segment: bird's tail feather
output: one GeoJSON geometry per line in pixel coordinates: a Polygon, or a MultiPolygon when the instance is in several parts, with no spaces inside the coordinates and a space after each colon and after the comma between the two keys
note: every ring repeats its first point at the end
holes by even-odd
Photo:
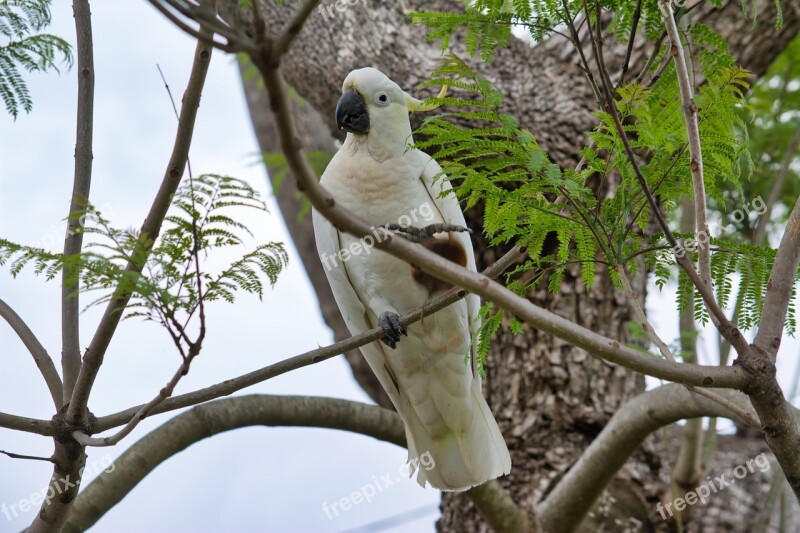
{"type": "Polygon", "coordinates": [[[423,486],[428,482],[435,488],[445,491],[462,491],[509,473],[511,466],[511,460],[506,444],[495,420],[479,388],[478,383],[473,380],[471,394],[472,419],[463,432],[452,431],[435,438],[430,435],[422,422],[412,409],[408,410],[405,424],[408,445],[411,474],[417,469],[417,481],[423,486]]]}

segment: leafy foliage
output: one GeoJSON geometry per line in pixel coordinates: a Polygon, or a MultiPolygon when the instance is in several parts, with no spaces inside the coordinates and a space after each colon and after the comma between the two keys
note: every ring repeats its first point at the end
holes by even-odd
{"type": "MultiPolygon", "coordinates": [[[[608,30],[613,33],[620,42],[625,42],[631,35],[638,2],[627,0],[598,0],[587,2],[582,0],[476,0],[465,3],[464,13],[421,12],[411,14],[413,22],[430,27],[429,40],[440,40],[442,51],[448,50],[452,35],[459,29],[464,29],[464,38],[467,51],[472,56],[479,56],[485,61],[490,60],[496,49],[507,45],[513,27],[526,30],[532,39],[538,42],[558,32],[565,36],[566,28],[577,15],[584,13],[587,6],[592,20],[601,9],[614,14],[608,30]]],[[[643,29],[648,38],[655,39],[664,32],[657,0],[642,0],[640,18],[643,29]]],[[[753,18],[754,22],[758,15],[754,1],[749,8],[742,1],[741,5],[745,15],[753,18]]],[[[779,0],[775,0],[776,11],[776,27],[781,27],[783,18],[779,0]]],[[[676,13],[677,18],[683,16],[687,10],[681,7],[676,13]]],[[[718,7],[721,0],[711,0],[711,4],[718,7]]]]}
{"type": "Polygon", "coordinates": [[[7,111],[16,119],[21,108],[28,112],[32,111],[32,100],[26,84],[20,73],[20,68],[28,72],[43,72],[51,69],[58,72],[60,62],[71,68],[73,60],[69,44],[61,38],[40,32],[51,22],[50,7],[50,0],[4,0],[0,5],[0,37],[8,40],[4,43],[0,39],[0,94],[7,111]]]}
{"type": "Polygon", "coordinates": [[[724,203],[717,203],[719,211],[741,215],[743,210],[746,216],[725,216],[721,222],[723,233],[728,238],[750,241],[762,219],[751,215],[747,211],[758,213],[758,209],[741,209],[752,204],[756,198],[766,202],[774,194],[778,206],[767,222],[768,235],[783,226],[794,202],[800,194],[800,174],[796,169],[800,152],[792,143],[800,139],[800,115],[797,111],[800,107],[800,37],[796,37],[772,65],[767,72],[752,88],[747,97],[747,110],[742,112],[747,128],[750,151],[753,155],[753,168],[752,179],[743,182],[741,190],[727,190],[723,195],[724,203]],[[776,191],[775,186],[782,178],[782,184],[776,191]]]}
{"type": "Polygon", "coordinates": [[[240,258],[221,269],[214,270],[207,267],[214,250],[247,247],[246,238],[253,236],[247,227],[232,215],[243,208],[266,211],[265,204],[247,183],[235,178],[216,175],[204,175],[184,183],[175,194],[162,234],[149,253],[150,241],[135,230],[114,228],[92,205],[76,215],[84,221],[84,233],[95,237],[79,256],[67,256],[0,240],[0,265],[8,264],[12,275],[16,276],[25,266],[31,266],[37,274],[44,274],[48,280],[53,279],[64,266],[69,266],[79,282],[81,291],[99,291],[103,293],[89,305],[109,302],[115,295],[132,294],[126,318],[137,316],[171,326],[176,321],[184,324],[194,316],[201,303],[221,300],[232,304],[238,291],[263,296],[265,279],[273,285],[289,258],[281,243],[261,244],[243,254],[240,258]],[[141,276],[130,265],[145,265],[141,276]]]}
{"type": "MultiPolygon", "coordinates": [[[[528,246],[530,260],[513,274],[519,276],[514,289],[523,294],[546,280],[549,291],[558,291],[567,276],[579,276],[586,288],[592,288],[599,266],[605,265],[612,282],[619,283],[614,266],[622,265],[633,274],[644,264],[653,271],[660,288],[677,270],[674,256],[663,237],[650,229],[650,208],[609,109],[595,110],[597,125],[588,135],[589,143],[581,149],[582,162],[575,168],[562,168],[551,162],[530,131],[520,127],[514,117],[502,111],[502,96],[464,60],[449,54],[425,85],[447,85],[459,92],[437,102],[447,106],[448,112],[425,120],[417,133],[419,149],[430,149],[467,208],[483,204],[484,230],[493,245],[515,242],[528,246]],[[608,194],[597,196],[597,184],[607,184],[608,194]]],[[[733,190],[740,196],[755,164],[750,157],[750,132],[745,95],[749,87],[749,73],[734,63],[724,40],[703,24],[689,25],[684,35],[695,66],[694,102],[697,106],[707,195],[722,206],[733,190]]],[[[614,102],[645,180],[664,212],[672,213],[682,199],[693,195],[686,129],[675,69],[664,46],[656,49],[648,71],[634,81],[616,88],[614,102]]],[[[444,49],[455,30],[465,27],[467,51],[486,60],[509,39],[511,25],[525,26],[537,41],[556,31],[568,33],[575,13],[586,13],[595,21],[600,10],[613,9],[613,22],[604,29],[623,41],[630,36],[636,1],[577,2],[480,0],[467,5],[464,14],[418,13],[413,18],[431,28],[430,38],[441,40],[444,49]]],[[[714,282],[722,306],[730,305],[734,285],[738,279],[739,325],[746,330],[757,324],[775,251],[722,237],[711,241],[714,282]]],[[[678,308],[693,309],[697,322],[708,322],[708,313],[694,286],[681,273],[678,277],[678,308]]],[[[642,2],[641,23],[647,36],[654,40],[664,31],[656,0],[642,2]]],[[[499,327],[499,311],[484,307],[484,337],[499,327]]],[[[795,329],[793,307],[785,325],[791,335],[795,329]]],[[[688,235],[686,239],[701,240],[703,236],[688,235]]],[[[479,353],[489,350],[482,340],[479,353]]]]}

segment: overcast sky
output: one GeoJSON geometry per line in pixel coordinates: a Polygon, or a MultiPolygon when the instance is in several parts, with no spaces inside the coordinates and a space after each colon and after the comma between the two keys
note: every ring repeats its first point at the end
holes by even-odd
{"type": "MultiPolygon", "coordinates": [[[[427,505],[428,514],[392,531],[433,531],[439,492],[404,479],[365,503],[328,520],[322,504],[335,502],[390,472],[395,476],[404,462],[406,450],[362,436],[329,430],[256,428],[235,431],[202,441],[158,467],[92,529],[101,532],[152,531],[341,531],[427,505]]],[[[171,150],[177,122],[156,65],[162,68],[178,104],[189,75],[195,42],[175,29],[144,1],[92,2],[96,74],[94,166],[91,200],[119,227],[139,227],[162,178],[171,150]]],[[[29,245],[38,241],[56,250],[62,245],[73,172],[76,78],[74,70],[65,74],[28,76],[35,110],[14,122],[3,112],[0,119],[0,236],[29,245]]],[[[234,305],[212,304],[208,311],[209,332],[202,353],[175,393],[194,390],[332,342],[331,332],[323,325],[313,293],[276,209],[272,206],[270,214],[251,212],[246,220],[257,236],[252,243],[282,241],[290,247],[290,265],[261,303],[257,297],[241,296],[234,305]]],[[[269,191],[233,59],[215,51],[202,99],[190,156],[194,173],[226,173],[244,179],[268,198],[269,191]]],[[[150,400],[179,366],[179,357],[166,332],[155,325],[131,320],[124,322],[111,345],[91,397],[90,408],[100,416],[150,400]]],[[[50,419],[53,408],[43,381],[26,350],[5,324],[0,322],[0,412],[50,419]]],[[[0,296],[19,312],[55,359],[60,353],[59,285],[26,273],[14,280],[5,269],[0,272],[0,296]]],[[[367,401],[341,357],[273,379],[243,392],[321,395],[367,401]]],[[[0,458],[0,502],[11,506],[47,486],[50,464],[0,458]]],[[[53,451],[50,439],[0,429],[0,449],[48,456],[53,451]]],[[[91,450],[87,465],[112,459],[150,430],[169,419],[174,413],[150,418],[117,447],[91,450]]],[[[75,43],[70,2],[55,2],[51,32],[75,43]]],[[[36,511],[18,512],[18,519],[10,521],[0,512],[0,532],[18,531],[32,520],[36,511]]],[[[82,346],[88,344],[98,319],[98,309],[82,314],[82,346]]]]}
{"type": "MultiPolygon", "coordinates": [[[[390,472],[395,480],[407,454],[403,449],[362,436],[328,430],[257,428],[226,433],[200,442],[160,466],[99,521],[93,532],[153,531],[340,532],[415,509],[418,517],[390,531],[433,532],[439,493],[403,479],[368,502],[328,519],[322,504],[335,502],[390,472]]],[[[176,30],[144,1],[93,2],[96,79],[93,181],[91,199],[117,227],[139,227],[160,182],[172,148],[176,119],[155,65],[159,64],[179,101],[189,74],[195,42],[176,30]]],[[[74,70],[64,74],[26,76],[34,101],[34,112],[15,121],[0,113],[0,236],[25,244],[41,243],[55,251],[62,245],[73,167],[76,84],[74,70]]],[[[227,379],[333,341],[321,320],[314,296],[271,199],[271,214],[250,213],[246,221],[256,234],[254,242],[283,241],[290,249],[291,264],[261,302],[255,297],[241,296],[233,306],[216,303],[208,307],[209,330],[203,351],[175,392],[183,393],[227,379]]],[[[191,152],[193,172],[230,174],[242,178],[269,198],[269,191],[232,58],[215,51],[201,104],[191,152]]],[[[132,320],[123,323],[110,347],[89,404],[98,417],[150,400],[179,366],[179,356],[166,333],[155,325],[132,320]]],[[[43,419],[52,417],[52,405],[40,375],[23,346],[5,324],[0,324],[0,411],[43,419]]],[[[5,270],[0,271],[0,296],[24,318],[55,359],[60,353],[59,285],[26,272],[14,280],[5,270]]],[[[368,402],[341,357],[267,381],[242,393],[322,395],[368,402]]],[[[0,456],[0,504],[16,505],[10,519],[0,511],[0,533],[18,531],[32,521],[35,511],[22,512],[20,504],[45,487],[51,470],[47,463],[13,460],[0,456]]],[[[117,447],[90,450],[87,464],[98,470],[146,433],[176,414],[170,413],[149,418],[117,447]]],[[[0,449],[45,456],[53,452],[51,439],[0,429],[0,449]]],[[[668,292],[647,303],[665,338],[675,339],[674,295],[668,292]]],[[[73,19],[68,2],[55,2],[52,32],[74,43],[73,19]]],[[[82,347],[88,344],[100,313],[93,308],[82,315],[82,347]]],[[[793,340],[783,346],[784,359],[796,360],[797,346],[793,340]]],[[[786,383],[793,367],[785,364],[780,370],[786,383]]]]}

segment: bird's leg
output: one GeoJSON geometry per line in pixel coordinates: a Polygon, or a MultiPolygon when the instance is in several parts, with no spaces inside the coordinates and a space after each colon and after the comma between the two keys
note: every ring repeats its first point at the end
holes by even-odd
{"type": "Polygon", "coordinates": [[[386,334],[386,336],[381,339],[386,345],[393,349],[396,348],[397,342],[399,342],[401,335],[407,336],[407,330],[399,323],[399,314],[389,311],[385,311],[380,316],[378,322],[386,334]]]}
{"type": "Polygon", "coordinates": [[[434,223],[420,228],[415,226],[405,226],[393,223],[383,225],[383,227],[392,231],[396,232],[403,237],[415,243],[420,243],[426,238],[438,233],[464,232],[473,233],[469,228],[461,226],[443,223],[434,223]]]}

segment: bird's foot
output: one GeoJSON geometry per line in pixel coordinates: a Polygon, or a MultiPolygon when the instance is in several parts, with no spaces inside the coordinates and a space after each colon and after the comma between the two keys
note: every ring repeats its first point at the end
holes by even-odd
{"type": "Polygon", "coordinates": [[[399,342],[401,335],[407,336],[407,330],[400,324],[398,314],[388,311],[386,311],[380,315],[378,323],[387,335],[381,339],[386,345],[393,349],[396,348],[397,342],[399,342]]]}
{"type": "Polygon", "coordinates": [[[456,225],[441,223],[435,223],[424,227],[408,226],[393,223],[391,224],[385,224],[383,227],[397,233],[403,237],[413,242],[418,243],[422,242],[426,237],[430,237],[438,233],[464,232],[471,233],[473,231],[466,227],[456,225]]]}

